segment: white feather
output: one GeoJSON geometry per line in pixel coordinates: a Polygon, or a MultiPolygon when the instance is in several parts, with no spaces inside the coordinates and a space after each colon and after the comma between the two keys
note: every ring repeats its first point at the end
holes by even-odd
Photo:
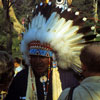
{"type": "Polygon", "coordinates": [[[64,35],[65,34],[69,31],[73,23],[73,22],[74,21],[70,20],[68,21],[62,26],[60,30],[59,29],[56,35],[57,40],[58,39],[63,37],[64,35]]]}
{"type": "Polygon", "coordinates": [[[32,23],[31,28],[37,27],[35,25],[37,16],[36,16],[32,19],[32,23]]]}
{"type": "Polygon", "coordinates": [[[40,11],[39,14],[38,24],[37,28],[39,28],[39,30],[42,26],[41,27],[42,23],[43,17],[42,18],[40,11]]]}
{"type": "Polygon", "coordinates": [[[73,36],[68,40],[68,41],[73,44],[74,43],[78,43],[79,41],[83,36],[83,34],[77,34],[73,36]]]}
{"type": "Polygon", "coordinates": [[[46,25],[46,29],[47,31],[50,30],[54,23],[54,20],[57,14],[56,12],[53,12],[50,17],[47,21],[46,25]]]}
{"type": "Polygon", "coordinates": [[[60,18],[61,17],[57,14],[55,18],[53,19],[53,23],[54,23],[50,30],[50,32],[56,32],[56,29],[58,25],[57,22],[60,18]]]}
{"type": "Polygon", "coordinates": [[[41,17],[40,21],[41,23],[40,22],[41,27],[41,28],[45,28],[46,20],[45,16],[44,18],[43,15],[41,15],[41,17]]]}
{"type": "Polygon", "coordinates": [[[62,27],[60,31],[58,32],[58,36],[60,34],[64,35],[66,32],[67,34],[67,32],[70,28],[72,26],[73,22],[72,20],[68,20],[62,27]]]}
{"type": "Polygon", "coordinates": [[[36,18],[35,25],[38,29],[39,20],[40,16],[40,12],[39,12],[36,18]]]}
{"type": "Polygon", "coordinates": [[[65,19],[63,18],[62,18],[57,21],[55,26],[57,27],[55,27],[53,32],[57,34],[58,32],[59,31],[60,31],[65,23],[65,19]]]}
{"type": "Polygon", "coordinates": [[[74,35],[75,35],[78,30],[79,30],[79,26],[75,26],[71,27],[69,31],[64,35],[64,40],[66,40],[70,38],[74,35]]]}
{"type": "Polygon", "coordinates": [[[82,49],[84,47],[82,46],[77,46],[79,47],[74,47],[70,49],[73,51],[78,51],[82,49]]]}

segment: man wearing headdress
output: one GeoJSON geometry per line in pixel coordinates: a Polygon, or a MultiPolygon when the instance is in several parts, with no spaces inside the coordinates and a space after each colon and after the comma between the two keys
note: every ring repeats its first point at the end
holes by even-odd
{"type": "Polygon", "coordinates": [[[82,20],[83,23],[86,18],[77,19],[74,24],[74,22],[73,18],[77,18],[77,13],[75,14],[70,13],[71,9],[65,10],[65,11],[59,8],[57,8],[50,2],[47,4],[41,3],[38,5],[36,5],[36,9],[34,11],[33,18],[28,30],[24,33],[23,39],[21,43],[21,50],[23,54],[23,56],[26,62],[29,66],[28,68],[18,73],[14,79],[9,89],[8,94],[6,98],[6,100],[57,100],[59,96],[63,89],[69,87],[73,86],[78,85],[78,81],[75,78],[72,71],[68,71],[68,69],[72,69],[77,72],[81,72],[80,67],[79,68],[80,63],[78,55],[80,51],[80,49],[85,45],[80,45],[86,42],[83,38],[84,34],[78,34],[78,31],[81,32],[82,26],[80,30],[80,28],[78,21],[82,20]],[[74,17],[71,16],[73,15],[74,17]]]}

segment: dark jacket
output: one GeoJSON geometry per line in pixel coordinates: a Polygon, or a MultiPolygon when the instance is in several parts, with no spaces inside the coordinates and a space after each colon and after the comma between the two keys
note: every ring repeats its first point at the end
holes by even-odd
{"type": "MultiPolygon", "coordinates": [[[[27,85],[28,73],[28,69],[25,69],[23,70],[16,75],[16,76],[13,80],[8,92],[8,94],[5,100],[26,100],[22,98],[26,96],[27,85]]],[[[79,84],[75,77],[74,76],[73,71],[71,70],[65,70],[67,71],[59,69],[60,76],[62,84],[62,89],[66,89],[65,88],[74,86],[79,84]]],[[[38,100],[43,100],[44,97],[43,92],[43,87],[39,80],[40,80],[37,76],[36,79],[36,84],[37,90],[38,100]]],[[[51,82],[52,78],[51,76],[50,80],[48,93],[47,100],[52,100],[52,80],[51,82]]]]}

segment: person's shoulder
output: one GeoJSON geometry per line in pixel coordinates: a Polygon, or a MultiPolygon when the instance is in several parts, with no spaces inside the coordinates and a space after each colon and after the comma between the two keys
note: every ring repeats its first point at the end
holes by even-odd
{"type": "Polygon", "coordinates": [[[71,88],[67,88],[63,90],[62,93],[66,93],[64,92],[68,93],[70,89],[71,88]]]}
{"type": "Polygon", "coordinates": [[[75,88],[73,92],[74,96],[73,94],[74,98],[77,98],[81,100],[85,100],[81,98],[86,98],[84,97],[89,96],[88,93],[89,92],[85,85],[83,84],[81,84],[75,88]]]}
{"type": "MultiPolygon", "coordinates": [[[[58,100],[66,100],[67,96],[68,98],[69,92],[71,88],[67,88],[63,90],[58,100]]],[[[82,89],[83,88],[79,85],[80,86],[75,87],[73,91],[74,97],[77,97],[75,96],[80,94],[78,94],[82,89]]]]}
{"type": "Polygon", "coordinates": [[[23,67],[23,66],[19,66],[19,70],[25,69],[23,67]]]}
{"type": "Polygon", "coordinates": [[[28,75],[28,68],[26,68],[22,70],[15,76],[15,79],[24,78],[22,77],[27,77],[28,75]]]}
{"type": "Polygon", "coordinates": [[[65,100],[65,99],[69,92],[70,88],[67,88],[63,90],[58,100],[65,100]]]}

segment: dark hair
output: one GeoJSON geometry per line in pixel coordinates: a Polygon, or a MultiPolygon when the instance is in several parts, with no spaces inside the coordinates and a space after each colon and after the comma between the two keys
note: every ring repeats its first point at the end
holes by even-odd
{"type": "Polygon", "coordinates": [[[8,53],[4,51],[0,51],[0,84],[10,83],[8,82],[11,80],[14,73],[14,68],[12,56],[8,54],[8,53]]]}
{"type": "Polygon", "coordinates": [[[25,61],[26,60],[22,59],[22,65],[26,68],[28,68],[28,66],[25,61]]]}
{"type": "Polygon", "coordinates": [[[86,46],[81,50],[80,59],[82,63],[86,66],[88,71],[91,72],[100,72],[100,42],[96,43],[90,44],[86,46]]]}
{"type": "Polygon", "coordinates": [[[21,64],[21,59],[17,57],[15,57],[14,59],[14,63],[15,62],[19,64],[21,64]]]}

